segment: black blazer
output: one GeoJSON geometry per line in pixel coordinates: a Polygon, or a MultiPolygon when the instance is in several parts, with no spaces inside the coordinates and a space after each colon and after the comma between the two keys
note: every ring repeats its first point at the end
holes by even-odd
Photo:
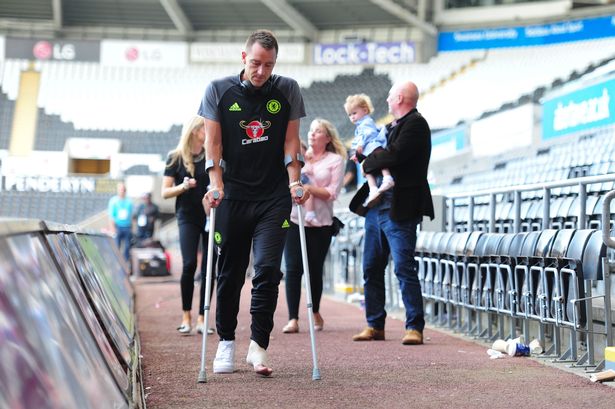
{"type": "MultiPolygon", "coordinates": [[[[434,219],[434,210],[427,175],[431,151],[431,133],[428,123],[417,110],[413,109],[403,117],[399,119],[395,125],[388,124],[387,149],[375,151],[367,157],[363,163],[363,168],[366,173],[376,173],[385,168],[389,169],[395,181],[392,203],[390,214],[392,220],[401,221],[420,218],[424,215],[434,219]]],[[[367,209],[363,208],[362,204],[368,194],[369,188],[366,182],[351,200],[350,211],[363,215],[367,209]]]]}

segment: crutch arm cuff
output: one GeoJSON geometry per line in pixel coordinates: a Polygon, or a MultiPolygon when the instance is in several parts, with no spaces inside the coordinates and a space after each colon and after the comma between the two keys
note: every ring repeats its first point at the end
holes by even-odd
{"type": "MultiPolygon", "coordinates": [[[[214,160],[212,159],[208,159],[205,164],[205,168],[206,172],[209,172],[210,169],[214,167],[214,160]]],[[[219,162],[219,167],[222,168],[223,171],[225,171],[226,166],[226,162],[222,159],[220,159],[219,162]]]]}
{"type": "MultiPolygon", "coordinates": [[[[300,164],[300,165],[302,168],[305,164],[304,157],[301,153],[297,153],[296,155],[296,159],[300,164]]],[[[292,156],[288,154],[286,154],[284,159],[285,167],[288,167],[293,161],[292,156]]]]}

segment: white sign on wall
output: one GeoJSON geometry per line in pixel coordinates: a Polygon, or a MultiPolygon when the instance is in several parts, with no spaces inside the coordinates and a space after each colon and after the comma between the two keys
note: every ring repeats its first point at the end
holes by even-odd
{"type": "Polygon", "coordinates": [[[57,177],[67,176],[68,170],[68,155],[64,152],[38,151],[33,151],[30,155],[25,157],[19,156],[7,156],[3,158],[2,175],[7,176],[11,175],[24,176],[30,175],[35,176],[41,175],[57,177]]]}
{"type": "Polygon", "coordinates": [[[4,176],[3,191],[29,192],[28,191],[47,193],[45,192],[64,193],[91,193],[95,192],[95,179],[82,177],[62,177],[62,178],[43,176],[4,176]]]}
{"type": "Polygon", "coordinates": [[[474,156],[487,156],[496,155],[509,150],[531,145],[533,139],[534,117],[534,104],[526,104],[526,105],[496,114],[492,116],[476,121],[471,125],[470,132],[470,138],[472,149],[474,156]]]}
{"type": "Polygon", "coordinates": [[[371,42],[349,43],[317,44],[314,47],[314,52],[313,57],[315,65],[365,64],[406,64],[415,62],[415,43],[408,41],[400,41],[398,42],[371,42]]]}
{"type": "Polygon", "coordinates": [[[69,157],[73,159],[88,159],[109,160],[120,151],[121,142],[117,139],[91,138],[68,138],[66,141],[64,151],[68,153],[69,157]]]}
{"type": "MultiPolygon", "coordinates": [[[[190,63],[239,63],[241,60],[241,54],[244,49],[244,43],[192,43],[190,46],[190,63]]],[[[305,59],[305,48],[304,44],[296,43],[284,44],[279,45],[279,50],[277,62],[288,63],[303,63],[305,59]]]]}
{"type": "Polygon", "coordinates": [[[178,42],[125,41],[106,40],[101,42],[101,65],[118,66],[181,67],[185,67],[188,62],[188,43],[178,42]]]}

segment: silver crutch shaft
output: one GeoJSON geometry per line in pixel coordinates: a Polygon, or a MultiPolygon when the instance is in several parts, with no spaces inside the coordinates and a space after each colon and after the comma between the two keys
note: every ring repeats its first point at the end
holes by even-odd
{"type": "MultiPolygon", "coordinates": [[[[205,367],[207,342],[207,330],[209,326],[210,294],[212,282],[213,256],[213,249],[215,230],[215,220],[216,208],[212,208],[210,212],[210,222],[208,238],[208,244],[206,272],[206,282],[204,306],[204,328],[202,340],[202,344],[200,368],[198,379],[198,383],[206,383],[207,379],[205,367]]],[[[213,192],[214,199],[218,199],[220,195],[218,191],[213,192]]]]}
{"type": "MultiPolygon", "coordinates": [[[[306,293],[308,316],[308,320],[311,344],[313,364],[312,380],[320,380],[321,378],[317,357],[315,336],[312,299],[310,276],[307,252],[307,248],[304,223],[301,205],[297,204],[297,211],[301,250],[306,293]]],[[[296,197],[303,197],[304,191],[300,188],[296,188],[296,197]]]]}

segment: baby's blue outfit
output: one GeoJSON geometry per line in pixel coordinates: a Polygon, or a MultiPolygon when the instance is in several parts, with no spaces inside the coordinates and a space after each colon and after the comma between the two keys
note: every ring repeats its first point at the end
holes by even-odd
{"type": "MultiPolygon", "coordinates": [[[[386,131],[382,132],[380,128],[376,124],[372,117],[367,115],[356,122],[355,135],[352,142],[351,148],[355,150],[358,146],[362,146],[363,150],[362,155],[367,156],[373,152],[377,147],[385,148],[387,144],[386,131]]],[[[381,128],[385,130],[385,127],[381,128]]]]}

